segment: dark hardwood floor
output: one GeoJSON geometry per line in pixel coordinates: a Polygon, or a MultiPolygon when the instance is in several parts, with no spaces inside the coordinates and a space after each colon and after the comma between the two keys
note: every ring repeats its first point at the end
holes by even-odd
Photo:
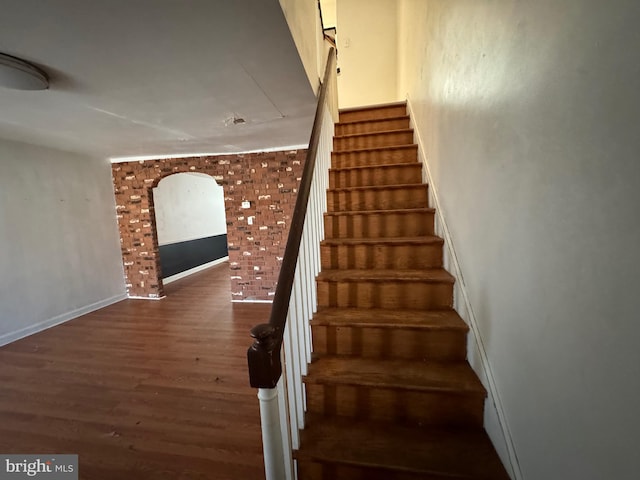
{"type": "Polygon", "coordinates": [[[257,392],[249,387],[246,359],[250,327],[268,319],[269,304],[231,304],[227,263],[165,286],[168,297],[160,301],[127,300],[0,348],[0,453],[79,453],[80,478],[88,480],[235,479],[260,479],[264,476],[257,392]]]}

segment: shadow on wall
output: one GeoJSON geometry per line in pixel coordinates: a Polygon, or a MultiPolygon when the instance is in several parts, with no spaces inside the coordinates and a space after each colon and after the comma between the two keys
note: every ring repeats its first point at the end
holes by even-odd
{"type": "Polygon", "coordinates": [[[228,256],[226,219],[223,188],[211,176],[201,173],[189,172],[172,175],[162,179],[152,191],[163,283],[167,283],[225,260],[228,256]]]}

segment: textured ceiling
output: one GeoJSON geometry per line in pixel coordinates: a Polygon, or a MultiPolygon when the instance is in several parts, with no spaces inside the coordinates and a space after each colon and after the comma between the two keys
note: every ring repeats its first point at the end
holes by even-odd
{"type": "Polygon", "coordinates": [[[315,99],[277,0],[0,0],[0,51],[32,62],[49,73],[52,87],[46,91],[19,91],[0,88],[0,137],[106,157],[236,152],[283,147],[307,143],[314,113],[315,99]],[[234,118],[244,118],[244,123],[233,122],[234,118]]]}

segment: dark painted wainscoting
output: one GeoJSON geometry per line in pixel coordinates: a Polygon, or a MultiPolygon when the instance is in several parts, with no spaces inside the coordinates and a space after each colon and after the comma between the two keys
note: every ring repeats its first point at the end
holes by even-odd
{"type": "Polygon", "coordinates": [[[171,276],[201,265],[217,260],[228,255],[227,240],[227,234],[214,236],[164,245],[159,247],[163,278],[171,276]]]}

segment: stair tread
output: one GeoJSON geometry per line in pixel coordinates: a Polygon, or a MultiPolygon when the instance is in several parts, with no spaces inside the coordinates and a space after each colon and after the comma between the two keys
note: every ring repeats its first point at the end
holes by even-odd
{"type": "Polygon", "coordinates": [[[346,113],[363,111],[370,110],[376,110],[394,107],[406,106],[407,102],[405,101],[400,101],[396,102],[393,102],[377,104],[367,105],[352,107],[348,107],[339,109],[339,113],[346,113]]]}
{"type": "Polygon", "coordinates": [[[316,279],[319,281],[336,281],[340,282],[361,281],[419,281],[433,283],[454,283],[455,279],[450,273],[441,268],[433,268],[431,269],[414,269],[408,270],[370,269],[366,270],[352,269],[330,269],[321,271],[316,279]]]}
{"type": "Polygon", "coordinates": [[[316,358],[309,366],[308,375],[304,377],[305,383],[352,385],[458,394],[466,394],[486,396],[486,391],[475,373],[466,361],[448,362],[364,358],[353,356],[343,356],[323,355],[316,358]]]}
{"type": "Polygon", "coordinates": [[[397,214],[425,213],[435,213],[435,208],[425,207],[420,208],[400,209],[371,210],[333,211],[324,213],[325,216],[347,216],[356,215],[397,214]]]}
{"type": "Polygon", "coordinates": [[[321,242],[321,245],[328,245],[332,246],[341,245],[357,245],[361,244],[374,245],[380,244],[385,245],[410,245],[439,244],[443,244],[444,240],[440,237],[433,235],[427,235],[423,236],[403,237],[383,237],[361,238],[336,238],[326,239],[321,242]]]}
{"type": "Polygon", "coordinates": [[[334,139],[338,140],[343,139],[347,139],[357,137],[362,137],[382,135],[386,134],[403,133],[412,133],[414,129],[410,128],[402,128],[400,129],[395,129],[376,131],[374,132],[356,133],[340,135],[335,135],[334,139]]]}
{"type": "Polygon", "coordinates": [[[400,145],[383,146],[377,147],[373,147],[354,149],[334,151],[333,150],[332,154],[341,155],[355,153],[377,151],[399,149],[417,149],[419,145],[415,144],[402,144],[400,145]]]}
{"type": "Polygon", "coordinates": [[[411,161],[407,162],[387,164],[373,165],[356,166],[352,167],[330,168],[328,172],[339,172],[359,170],[370,169],[380,169],[399,168],[414,168],[418,167],[422,168],[421,162],[416,161],[411,161]]]}
{"type": "Polygon", "coordinates": [[[311,321],[312,325],[348,326],[386,328],[405,328],[439,330],[458,330],[466,332],[470,329],[455,310],[411,310],[348,308],[326,307],[318,309],[311,321]]]}
{"type": "Polygon", "coordinates": [[[336,126],[343,126],[356,124],[361,123],[369,123],[384,122],[398,120],[406,120],[410,118],[409,115],[399,115],[397,116],[388,117],[380,118],[376,118],[363,120],[343,121],[336,123],[336,126]]]}
{"type": "Polygon", "coordinates": [[[353,187],[349,187],[331,188],[327,189],[327,192],[332,193],[332,192],[349,191],[379,190],[386,190],[393,189],[397,190],[412,189],[422,189],[427,188],[428,185],[425,183],[420,183],[418,184],[403,184],[381,185],[359,186],[353,187]]]}
{"type": "Polygon", "coordinates": [[[453,479],[500,480],[510,480],[487,435],[482,429],[431,429],[394,425],[358,420],[332,419],[317,415],[306,414],[306,428],[301,433],[301,449],[295,452],[295,456],[299,461],[304,459],[335,462],[346,465],[401,471],[418,474],[440,476],[453,479]]]}

